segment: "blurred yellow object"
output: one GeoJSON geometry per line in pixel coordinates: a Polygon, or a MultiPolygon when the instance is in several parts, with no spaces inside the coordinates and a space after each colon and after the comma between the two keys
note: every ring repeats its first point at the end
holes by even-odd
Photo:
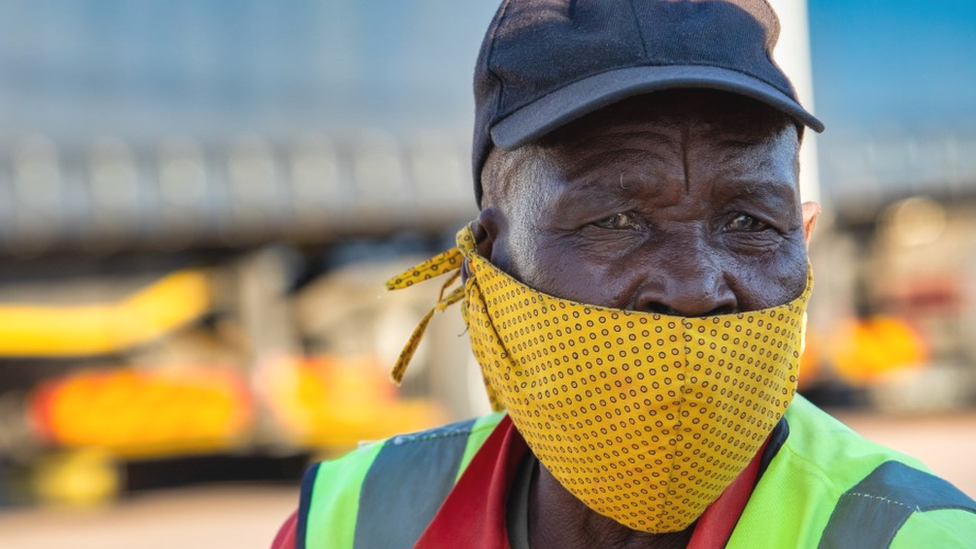
{"type": "Polygon", "coordinates": [[[328,448],[350,448],[364,440],[374,440],[388,437],[398,433],[415,431],[441,424],[447,417],[435,402],[425,399],[397,400],[395,389],[389,382],[385,373],[372,358],[364,357],[340,359],[329,357],[282,360],[269,369],[268,392],[269,403],[277,419],[290,433],[296,444],[328,448]]]}
{"type": "Polygon", "coordinates": [[[118,472],[110,455],[104,451],[96,449],[84,449],[46,456],[38,462],[33,474],[35,490],[43,502],[81,507],[91,507],[111,500],[118,493],[121,484],[118,472]]]}
{"type": "Polygon", "coordinates": [[[861,320],[853,320],[844,325],[835,335],[830,355],[837,374],[844,380],[856,386],[868,385],[881,378],[901,371],[921,367],[926,362],[927,356],[926,345],[917,332],[901,319],[879,316],[861,320]]]}
{"type": "Polygon", "coordinates": [[[0,355],[17,356],[75,356],[101,354],[123,350],[147,342],[198,318],[207,312],[210,305],[210,293],[206,275],[195,271],[180,271],[170,275],[117,303],[98,305],[55,307],[29,306],[0,306],[0,355]]]}
{"type": "Polygon", "coordinates": [[[229,373],[215,370],[196,369],[184,372],[136,372],[125,370],[106,372],[82,372],[42,384],[32,395],[30,406],[33,423],[49,442],[65,447],[92,447],[105,449],[118,456],[132,457],[170,455],[215,450],[239,445],[249,430],[252,420],[251,403],[243,382],[229,373]]]}

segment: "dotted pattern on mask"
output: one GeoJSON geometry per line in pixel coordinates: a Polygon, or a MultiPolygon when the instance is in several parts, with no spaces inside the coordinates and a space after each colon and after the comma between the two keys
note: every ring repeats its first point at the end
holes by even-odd
{"type": "Polygon", "coordinates": [[[671,532],[685,530],[746,467],[784,412],[795,392],[804,312],[812,283],[801,297],[785,305],[761,311],[704,318],[682,318],[594,307],[547,296],[522,285],[475,254],[467,255],[475,274],[466,284],[465,313],[473,349],[491,394],[499,398],[535,455],[564,486],[590,508],[633,529],[648,532],[671,532]]]}

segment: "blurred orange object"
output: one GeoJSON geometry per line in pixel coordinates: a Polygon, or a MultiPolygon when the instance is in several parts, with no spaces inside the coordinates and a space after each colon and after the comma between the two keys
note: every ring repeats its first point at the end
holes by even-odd
{"type": "Polygon", "coordinates": [[[823,373],[822,369],[823,359],[823,341],[819,334],[814,331],[808,326],[805,332],[805,336],[806,340],[803,353],[800,358],[799,377],[799,383],[798,388],[802,390],[806,388],[811,384],[821,379],[823,373]]]}
{"type": "Polygon", "coordinates": [[[138,372],[125,369],[108,371],[84,371],[43,383],[32,394],[29,405],[32,422],[45,440],[61,447],[94,447],[106,449],[115,455],[129,457],[169,455],[225,448],[240,444],[252,422],[252,406],[244,385],[238,377],[226,371],[198,369],[174,372],[138,372]]]}
{"type": "Polygon", "coordinates": [[[419,430],[443,423],[447,419],[440,406],[431,400],[423,399],[402,400],[397,398],[397,391],[374,358],[364,356],[345,358],[323,356],[305,359],[297,358],[280,360],[267,368],[267,399],[276,419],[288,432],[294,443],[326,448],[349,448],[364,440],[376,440],[399,433],[419,430]]]}
{"type": "Polygon", "coordinates": [[[839,329],[834,337],[831,353],[832,362],[837,373],[842,379],[856,386],[865,386],[887,375],[923,366],[927,359],[927,348],[921,336],[905,321],[897,318],[877,316],[866,319],[850,321],[839,329]]]}

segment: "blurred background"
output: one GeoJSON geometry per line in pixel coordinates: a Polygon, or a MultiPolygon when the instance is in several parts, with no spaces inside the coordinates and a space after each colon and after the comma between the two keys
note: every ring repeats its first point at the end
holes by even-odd
{"type": "MultiPolygon", "coordinates": [[[[389,369],[416,322],[433,303],[437,287],[386,295],[381,284],[388,276],[452,245],[455,231],[476,214],[470,180],[471,72],[481,38],[496,6],[495,0],[347,0],[262,2],[257,0],[1,0],[0,19],[0,544],[4,547],[265,547],[297,501],[297,481],[309,461],[345,452],[359,442],[484,413],[487,403],[457,310],[436,317],[399,391],[388,382],[389,369]]],[[[800,390],[870,437],[918,456],[972,495],[976,487],[976,289],[976,4],[968,0],[859,0],[778,0],[784,31],[778,57],[829,130],[805,142],[803,192],[825,206],[810,255],[817,275],[800,390]]]]}

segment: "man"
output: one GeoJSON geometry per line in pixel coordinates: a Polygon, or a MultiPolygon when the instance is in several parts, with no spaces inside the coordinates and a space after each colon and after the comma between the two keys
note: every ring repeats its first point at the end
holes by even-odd
{"type": "MultiPolygon", "coordinates": [[[[394,289],[453,272],[435,311],[461,301],[473,348],[498,414],[368,446],[338,460],[319,464],[306,475],[299,511],[281,531],[274,547],[387,548],[474,548],[963,547],[976,546],[976,503],[905,456],[863,440],[794,394],[806,305],[812,281],[805,253],[820,207],[798,202],[798,151],[804,127],[822,131],[822,124],[799,105],[789,81],[771,60],[779,23],[764,0],[511,0],[504,2],[487,33],[476,71],[475,186],[481,214],[457,236],[459,246],[389,281],[394,289]],[[464,284],[448,289],[460,271],[464,284]]],[[[430,318],[429,314],[412,337],[393,373],[398,380],[430,318]]]]}

